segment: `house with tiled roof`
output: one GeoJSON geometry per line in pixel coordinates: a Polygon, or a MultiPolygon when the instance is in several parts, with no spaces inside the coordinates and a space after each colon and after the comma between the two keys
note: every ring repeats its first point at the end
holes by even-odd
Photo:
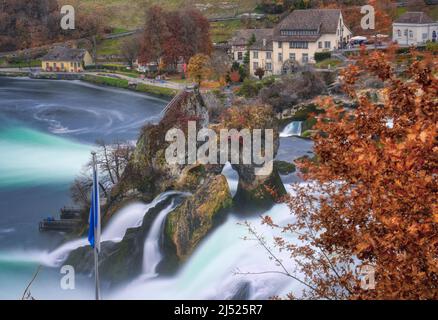
{"type": "Polygon", "coordinates": [[[410,46],[423,44],[429,41],[436,42],[437,40],[438,27],[438,23],[431,18],[424,12],[407,12],[394,21],[393,26],[393,41],[394,41],[401,45],[406,45],[410,46]]]}
{"type": "Polygon", "coordinates": [[[332,51],[344,47],[350,40],[352,33],[345,23],[341,10],[335,9],[313,9],[309,10],[295,10],[278,24],[274,29],[273,36],[273,74],[280,74],[289,72],[291,67],[298,64],[303,65],[310,63],[315,63],[315,53],[319,52],[332,51]]]}
{"type": "Polygon", "coordinates": [[[85,67],[93,64],[92,58],[88,51],[84,49],[71,48],[65,47],[55,47],[48,52],[42,59],[42,70],[49,72],[80,72],[84,71],[85,67]]]}
{"type": "Polygon", "coordinates": [[[248,45],[253,37],[258,41],[260,41],[272,35],[273,29],[243,29],[237,31],[234,35],[230,42],[231,47],[231,51],[234,61],[241,63],[243,63],[245,55],[249,48],[248,45]]]}
{"type": "Polygon", "coordinates": [[[272,62],[273,48],[273,33],[267,34],[262,38],[257,38],[254,44],[249,47],[250,57],[250,74],[254,75],[256,70],[259,68],[263,68],[265,71],[265,76],[273,75],[273,66],[272,62]]]}
{"type": "Polygon", "coordinates": [[[294,68],[299,65],[304,65],[310,63],[315,63],[315,53],[319,52],[332,51],[345,46],[351,39],[352,33],[346,25],[341,10],[333,9],[314,9],[310,10],[295,10],[281,21],[274,29],[270,29],[261,36],[256,37],[256,42],[249,48],[250,52],[250,71],[253,76],[258,67],[265,69],[265,75],[276,75],[293,72],[294,68]]]}

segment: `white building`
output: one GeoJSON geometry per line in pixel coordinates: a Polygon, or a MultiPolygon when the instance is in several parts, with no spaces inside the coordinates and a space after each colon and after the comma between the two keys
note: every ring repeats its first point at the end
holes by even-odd
{"type": "Polygon", "coordinates": [[[343,16],[341,10],[335,9],[317,9],[313,10],[295,10],[274,28],[273,43],[273,56],[274,74],[287,73],[290,65],[294,63],[302,64],[315,63],[315,53],[319,52],[332,51],[344,47],[350,40],[352,33],[344,22],[343,16]]]}
{"type": "Polygon", "coordinates": [[[407,46],[423,44],[429,41],[437,42],[438,23],[434,21],[426,14],[422,12],[408,12],[404,14],[393,23],[393,41],[394,41],[401,45],[409,45],[407,46]]]}
{"type": "Polygon", "coordinates": [[[242,30],[238,30],[233,37],[230,43],[231,45],[231,52],[233,57],[233,61],[239,62],[243,64],[245,55],[248,51],[248,45],[251,39],[251,38],[255,37],[257,41],[268,37],[272,37],[273,29],[244,29],[242,30]]]}
{"type": "Polygon", "coordinates": [[[263,68],[265,72],[265,76],[273,75],[273,39],[272,34],[268,36],[261,39],[257,39],[255,43],[250,47],[250,74],[255,76],[255,71],[259,68],[263,68]]]}
{"type": "Polygon", "coordinates": [[[253,76],[255,71],[259,67],[265,69],[265,75],[273,74],[277,75],[293,72],[293,68],[297,65],[304,65],[310,63],[315,63],[315,53],[331,51],[344,47],[350,40],[352,33],[345,24],[341,10],[335,9],[314,9],[310,10],[296,10],[286,17],[272,30],[272,34],[257,38],[255,44],[250,47],[250,71],[253,76]]]}

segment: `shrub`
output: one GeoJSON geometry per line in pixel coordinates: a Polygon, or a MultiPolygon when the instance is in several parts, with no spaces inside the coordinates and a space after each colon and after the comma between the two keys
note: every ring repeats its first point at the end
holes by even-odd
{"type": "Polygon", "coordinates": [[[436,42],[428,42],[426,45],[426,50],[434,53],[434,54],[438,53],[438,43],[436,42]]]}
{"type": "Polygon", "coordinates": [[[327,59],[330,59],[332,55],[331,52],[316,52],[314,57],[316,62],[320,62],[327,59]]]}
{"type": "Polygon", "coordinates": [[[241,87],[238,92],[238,95],[244,96],[245,98],[249,98],[256,97],[259,93],[263,86],[259,81],[257,81],[249,79],[245,79],[241,87]]]}

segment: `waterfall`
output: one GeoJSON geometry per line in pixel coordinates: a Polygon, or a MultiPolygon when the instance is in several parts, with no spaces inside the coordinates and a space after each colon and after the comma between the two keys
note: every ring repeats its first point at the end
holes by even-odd
{"type": "MultiPolygon", "coordinates": [[[[110,299],[224,299],[231,299],[243,288],[248,299],[267,299],[280,293],[288,293],[292,291],[298,295],[301,291],[300,284],[282,275],[274,273],[258,274],[257,273],[269,271],[278,271],[278,266],[269,258],[269,254],[254,241],[245,241],[241,238],[248,235],[246,228],[240,224],[249,221],[262,234],[268,239],[278,235],[275,230],[266,226],[262,226],[259,217],[240,217],[231,213],[225,222],[204,240],[175,276],[168,278],[156,277],[152,279],[143,276],[133,280],[109,296],[110,299]],[[254,274],[244,275],[248,272],[254,274]]],[[[283,224],[290,222],[293,217],[288,206],[284,204],[278,204],[265,214],[271,216],[276,221],[283,224]]],[[[277,256],[286,261],[292,273],[294,266],[287,252],[278,252],[277,256]]],[[[299,241],[293,237],[287,238],[292,242],[299,241]]]]}
{"type": "Polygon", "coordinates": [[[112,218],[108,225],[105,229],[102,234],[102,241],[107,241],[118,242],[122,241],[127,229],[141,226],[144,216],[146,212],[171,196],[175,195],[180,193],[171,191],[163,193],[158,196],[149,204],[135,203],[128,206],[120,210],[115,217],[112,218]]]}
{"type": "Polygon", "coordinates": [[[156,268],[162,259],[162,254],[160,248],[160,239],[162,234],[163,234],[166,216],[175,209],[175,203],[173,200],[170,205],[162,211],[160,213],[152,225],[144,244],[143,257],[143,276],[146,278],[156,277],[156,268]]]}
{"type": "Polygon", "coordinates": [[[227,162],[223,169],[222,174],[226,177],[227,181],[232,197],[236,195],[238,187],[239,180],[239,176],[237,172],[233,169],[231,163],[227,162]]]}
{"type": "MultiPolygon", "coordinates": [[[[152,208],[172,195],[181,194],[177,192],[167,192],[161,194],[149,204],[133,203],[118,211],[103,231],[101,236],[102,242],[110,241],[116,243],[122,241],[125,234],[128,229],[138,227],[140,226],[146,213],[152,208]]],[[[68,256],[71,252],[81,247],[88,245],[88,238],[82,238],[80,239],[71,241],[64,244],[48,254],[43,254],[44,259],[43,264],[51,266],[59,266],[68,256]]]]}
{"type": "Polygon", "coordinates": [[[302,126],[303,122],[299,121],[293,121],[285,127],[285,129],[280,133],[280,137],[284,137],[301,136],[302,132],[302,126]]]}

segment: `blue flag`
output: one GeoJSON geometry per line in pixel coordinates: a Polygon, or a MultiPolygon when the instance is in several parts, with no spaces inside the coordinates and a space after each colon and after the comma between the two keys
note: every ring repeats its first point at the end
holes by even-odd
{"type": "Polygon", "coordinates": [[[99,186],[96,165],[93,165],[93,184],[91,198],[91,202],[89,224],[89,229],[88,238],[90,245],[94,248],[96,247],[97,251],[100,251],[100,222],[101,224],[100,217],[100,211],[99,190],[99,186]]]}

